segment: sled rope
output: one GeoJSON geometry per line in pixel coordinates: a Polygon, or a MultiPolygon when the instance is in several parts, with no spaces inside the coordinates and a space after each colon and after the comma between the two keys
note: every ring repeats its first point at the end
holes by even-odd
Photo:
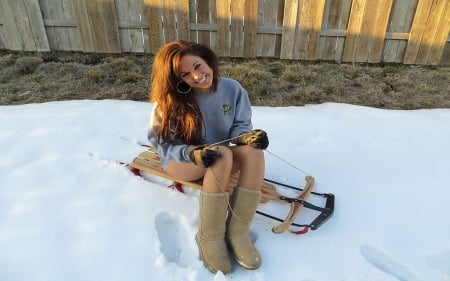
{"type": "Polygon", "coordinates": [[[283,159],[274,153],[266,149],[265,151],[267,152],[279,160],[293,168],[306,176],[311,176],[310,174],[299,168],[287,161],[283,159]]]}
{"type": "MultiPolygon", "coordinates": [[[[286,164],[300,172],[306,176],[310,176],[310,174],[303,170],[297,167],[291,163],[283,159],[279,156],[272,152],[267,149],[265,149],[265,151],[286,164]]],[[[248,132],[241,135],[226,139],[207,145],[206,147],[214,146],[227,142],[234,140],[243,135],[249,134],[252,132],[248,132]]]]}

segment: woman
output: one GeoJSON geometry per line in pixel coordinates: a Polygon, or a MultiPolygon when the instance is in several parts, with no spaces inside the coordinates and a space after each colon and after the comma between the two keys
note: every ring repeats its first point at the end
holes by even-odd
{"type": "Polygon", "coordinates": [[[154,104],[148,135],[149,141],[158,150],[163,168],[168,175],[184,180],[191,181],[203,178],[203,189],[200,194],[199,207],[199,228],[196,239],[203,262],[210,271],[227,273],[231,272],[232,268],[227,249],[227,245],[238,264],[248,269],[258,269],[261,263],[261,257],[248,236],[249,228],[261,196],[260,188],[263,181],[265,164],[263,151],[268,145],[267,134],[261,130],[252,130],[250,102],[247,93],[237,81],[219,76],[218,66],[219,60],[216,54],[206,45],[179,40],[163,45],[155,56],[152,68],[150,99],[154,104]],[[228,190],[229,176],[239,170],[238,187],[233,189],[231,200],[228,190]]]}

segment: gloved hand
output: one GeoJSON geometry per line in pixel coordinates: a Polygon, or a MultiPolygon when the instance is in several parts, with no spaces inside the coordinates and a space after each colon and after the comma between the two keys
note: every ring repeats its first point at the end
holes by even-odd
{"type": "Polygon", "coordinates": [[[236,144],[239,145],[249,145],[259,149],[265,149],[268,147],[269,143],[268,137],[266,132],[263,130],[258,129],[250,132],[241,134],[237,139],[236,144]]]}
{"type": "Polygon", "coordinates": [[[198,166],[205,168],[206,168],[212,165],[216,159],[220,157],[221,155],[218,150],[218,147],[214,146],[210,146],[202,145],[199,146],[195,145],[190,145],[186,148],[185,153],[188,157],[190,160],[192,162],[198,166]]]}

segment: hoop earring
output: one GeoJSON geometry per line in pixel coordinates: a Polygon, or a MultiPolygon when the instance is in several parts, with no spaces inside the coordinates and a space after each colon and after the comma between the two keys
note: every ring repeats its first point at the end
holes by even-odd
{"type": "Polygon", "coordinates": [[[178,93],[182,94],[186,94],[191,92],[192,88],[186,83],[183,81],[179,81],[176,85],[176,89],[178,93]],[[181,88],[180,90],[180,86],[181,84],[181,88]]]}

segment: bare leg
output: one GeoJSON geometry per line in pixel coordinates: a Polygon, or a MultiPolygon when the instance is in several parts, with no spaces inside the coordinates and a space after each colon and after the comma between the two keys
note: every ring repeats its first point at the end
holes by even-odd
{"type": "Polygon", "coordinates": [[[228,188],[229,178],[231,173],[233,162],[233,154],[229,147],[219,146],[219,151],[221,155],[208,169],[202,168],[192,163],[169,162],[169,163],[165,170],[168,175],[187,181],[194,181],[203,178],[203,191],[210,193],[219,193],[226,192],[228,188]]]}
{"type": "Polygon", "coordinates": [[[238,186],[245,188],[259,190],[263,182],[265,170],[265,163],[264,154],[263,150],[253,148],[253,147],[245,145],[240,146],[230,147],[233,153],[233,171],[240,171],[240,174],[238,182],[238,186]]]}
{"type": "Polygon", "coordinates": [[[203,184],[203,191],[210,193],[220,193],[227,192],[228,190],[229,179],[231,174],[233,162],[233,156],[232,152],[229,147],[219,146],[219,152],[221,153],[221,157],[217,159],[211,167],[207,169],[204,177],[203,184]]]}
{"type": "Polygon", "coordinates": [[[171,176],[178,179],[189,181],[193,181],[198,180],[204,177],[206,170],[205,168],[202,168],[192,163],[183,163],[171,161],[167,166],[165,170],[166,173],[171,176]]]}

